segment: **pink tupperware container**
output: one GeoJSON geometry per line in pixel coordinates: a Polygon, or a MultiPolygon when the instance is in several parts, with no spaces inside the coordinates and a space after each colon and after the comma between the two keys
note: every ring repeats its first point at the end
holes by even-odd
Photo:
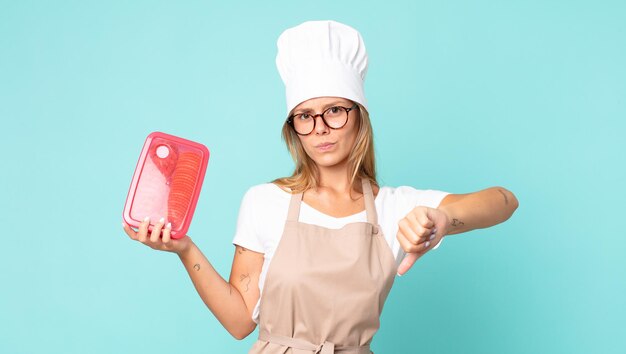
{"type": "Polygon", "coordinates": [[[149,232],[161,217],[165,218],[165,226],[170,221],[172,225],[171,238],[179,239],[185,236],[191,222],[199,196],[209,159],[209,151],[207,147],[199,143],[188,140],[161,132],[152,132],[146,139],[135,170],[124,207],[123,216],[125,223],[137,228],[146,216],[150,217],[149,232]]]}

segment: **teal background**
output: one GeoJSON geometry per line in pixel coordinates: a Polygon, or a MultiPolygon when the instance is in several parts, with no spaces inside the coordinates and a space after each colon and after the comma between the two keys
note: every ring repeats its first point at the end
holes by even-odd
{"type": "Polygon", "coordinates": [[[382,326],[372,345],[375,353],[626,353],[626,242],[623,223],[626,90],[626,4],[622,1],[315,1],[234,2],[183,1],[0,1],[0,117],[2,124],[1,223],[3,230],[0,261],[0,353],[245,353],[257,336],[256,332],[240,342],[231,337],[200,300],[176,255],[157,252],[129,239],[121,229],[122,209],[144,137],[158,130],[204,143],[212,154],[190,234],[223,277],[228,277],[234,249],[232,243],[240,200],[248,187],[291,173],[292,162],[280,137],[280,125],[285,113],[284,90],[274,64],[278,34],[306,20],[333,19],[352,25],[363,34],[370,58],[366,89],[374,127],[379,178],[381,184],[467,193],[498,185],[515,192],[521,206],[506,223],[445,238],[441,247],[425,255],[394,286],[382,316],[382,326]]]}

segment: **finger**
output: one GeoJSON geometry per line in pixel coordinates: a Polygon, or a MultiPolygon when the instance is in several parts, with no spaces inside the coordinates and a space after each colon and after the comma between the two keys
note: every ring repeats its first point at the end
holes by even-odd
{"type": "Polygon", "coordinates": [[[423,226],[421,222],[419,221],[417,216],[414,214],[412,214],[407,217],[407,220],[411,228],[420,240],[420,242],[427,240],[432,231],[432,225],[431,227],[427,227],[423,226]]]}
{"type": "Polygon", "coordinates": [[[420,236],[416,233],[413,227],[413,224],[406,218],[404,218],[398,223],[399,229],[408,241],[413,244],[416,245],[422,242],[424,242],[423,241],[420,236]]]}
{"type": "Polygon", "coordinates": [[[168,223],[164,229],[163,228],[163,233],[162,242],[167,245],[168,244],[169,244],[171,237],[171,224],[169,221],[168,223]]]}
{"type": "Polygon", "coordinates": [[[433,227],[435,228],[431,229],[430,233],[425,236],[425,239],[432,242],[432,240],[436,238],[437,236],[437,234],[436,234],[438,231],[437,227],[433,227]]]}
{"type": "Polygon", "coordinates": [[[140,223],[138,234],[138,240],[142,243],[146,241],[148,228],[150,221],[150,217],[146,216],[141,224],[140,223]]]}
{"type": "Polygon", "coordinates": [[[417,253],[407,253],[405,257],[400,264],[397,270],[397,274],[401,276],[405,274],[421,256],[423,254],[417,253]]]}
{"type": "Polygon", "coordinates": [[[430,229],[434,226],[434,222],[430,219],[428,213],[428,208],[426,213],[417,213],[415,216],[418,222],[421,226],[425,228],[430,229]]]}
{"type": "Polygon", "coordinates": [[[162,217],[154,226],[151,233],[150,240],[150,241],[154,243],[158,241],[161,233],[161,230],[164,224],[165,219],[162,217]]]}
{"type": "Polygon", "coordinates": [[[137,240],[137,235],[135,231],[127,224],[123,220],[122,225],[123,229],[125,232],[131,239],[136,240],[137,240]]]}
{"type": "Polygon", "coordinates": [[[403,250],[408,253],[413,252],[418,252],[422,250],[423,250],[423,244],[415,244],[413,243],[408,239],[407,238],[402,231],[398,231],[397,238],[403,250]]]}

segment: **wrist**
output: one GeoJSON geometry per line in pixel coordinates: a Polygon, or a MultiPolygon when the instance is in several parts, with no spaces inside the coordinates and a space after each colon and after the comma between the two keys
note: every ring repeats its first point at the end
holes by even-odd
{"type": "Polygon", "coordinates": [[[182,248],[176,252],[180,259],[184,261],[190,255],[192,251],[196,246],[189,236],[184,236],[188,238],[190,238],[185,243],[185,247],[182,248]]]}
{"type": "Polygon", "coordinates": [[[437,208],[444,216],[445,214],[445,228],[444,235],[442,236],[446,236],[451,233],[454,233],[454,227],[452,226],[453,222],[453,217],[452,212],[448,206],[447,204],[446,206],[442,206],[437,208]]]}
{"type": "Polygon", "coordinates": [[[464,211],[460,206],[461,205],[451,203],[444,206],[438,209],[446,216],[446,235],[460,233],[465,232],[471,230],[465,224],[466,217],[467,215],[464,211]]]}
{"type": "Polygon", "coordinates": [[[441,206],[436,209],[440,211],[446,216],[447,221],[446,224],[447,226],[450,225],[452,218],[451,212],[447,206],[441,206]]]}

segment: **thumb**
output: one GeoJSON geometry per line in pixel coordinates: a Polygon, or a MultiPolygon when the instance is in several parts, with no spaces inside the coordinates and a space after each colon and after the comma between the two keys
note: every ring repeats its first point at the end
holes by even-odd
{"type": "Polygon", "coordinates": [[[398,275],[402,275],[406,273],[421,256],[421,254],[417,253],[407,253],[406,255],[399,266],[397,270],[398,275]]]}

